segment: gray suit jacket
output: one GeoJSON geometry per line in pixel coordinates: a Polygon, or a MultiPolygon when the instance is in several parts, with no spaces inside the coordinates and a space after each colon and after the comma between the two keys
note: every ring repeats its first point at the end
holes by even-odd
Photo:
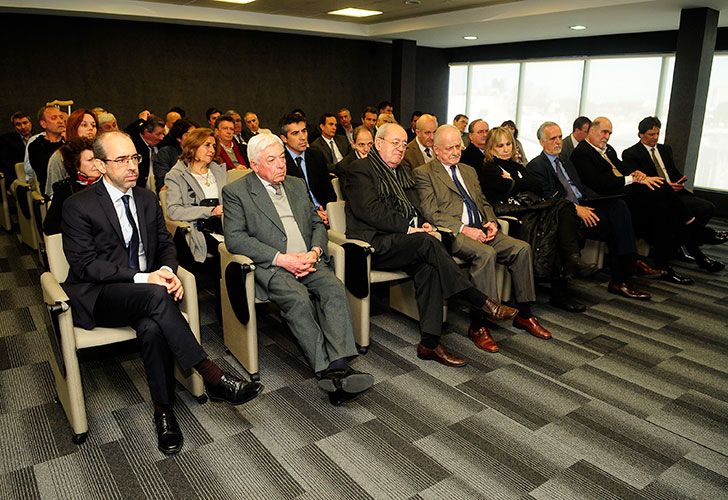
{"type": "MultiPolygon", "coordinates": [[[[223,223],[225,236],[225,244],[231,253],[247,255],[256,264],[255,277],[257,298],[268,300],[268,283],[276,272],[289,272],[272,264],[277,252],[286,253],[287,239],[282,222],[265,187],[256,174],[252,173],[224,187],[222,192],[224,211],[223,223]]],[[[283,183],[283,187],[304,240],[309,249],[316,246],[322,248],[322,261],[328,265],[330,258],[327,253],[328,238],[325,226],[316,213],[303,180],[292,176],[287,176],[283,183]]]]}
{"type": "Polygon", "coordinates": [[[426,163],[425,157],[420,149],[418,144],[416,138],[408,143],[405,153],[405,155],[400,165],[400,166],[407,166],[412,173],[417,167],[426,163]]]}

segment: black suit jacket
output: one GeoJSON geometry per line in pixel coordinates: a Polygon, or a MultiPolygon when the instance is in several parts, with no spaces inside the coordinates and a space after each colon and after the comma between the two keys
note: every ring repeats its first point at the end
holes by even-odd
{"type": "Polygon", "coordinates": [[[461,155],[460,162],[468,165],[477,170],[475,171],[480,171],[485,159],[484,154],[475,146],[471,143],[464,149],[461,155]]]}
{"type": "MultiPolygon", "coordinates": [[[[74,323],[83,328],[90,329],[95,327],[93,311],[97,299],[104,285],[112,283],[132,283],[136,272],[128,267],[128,254],[125,246],[120,224],[110,196],[104,184],[102,180],[69,198],[63,205],[62,224],[63,248],[70,267],[68,277],[62,286],[70,298],[74,323]]],[[[158,199],[154,193],[146,189],[134,187],[133,194],[137,212],[139,230],[147,261],[147,273],[156,270],[167,265],[176,273],[177,267],[176,251],[162,214],[158,199]]]]}
{"type": "Polygon", "coordinates": [[[130,137],[138,154],[142,155],[142,159],[139,165],[139,175],[137,181],[137,186],[142,187],[146,187],[148,177],[150,172],[151,162],[151,152],[149,147],[144,141],[141,136],[142,130],[146,122],[144,120],[138,119],[127,126],[124,130],[130,137]]]}
{"type": "Polygon", "coordinates": [[[0,136],[0,169],[6,176],[6,187],[9,187],[12,182],[16,177],[15,172],[15,164],[20,163],[24,161],[25,148],[25,144],[21,136],[16,131],[11,131],[0,136]]]}
{"type": "MultiPolygon", "coordinates": [[[[624,179],[615,175],[611,166],[589,142],[583,139],[574,150],[571,156],[571,161],[574,165],[583,183],[602,196],[625,194],[625,188],[624,179]]],[[[635,169],[623,164],[613,147],[608,144],[606,154],[617,169],[624,175],[630,175],[635,169]]]]}
{"type": "MultiPolygon", "coordinates": [[[[652,160],[650,153],[642,143],[638,143],[624,150],[622,156],[623,162],[633,168],[641,171],[649,176],[661,176],[652,160]]],[[[684,175],[679,171],[675,165],[671,147],[664,144],[657,144],[657,149],[669,176],[671,181],[675,182],[684,175]]]]}
{"type": "MultiPolygon", "coordinates": [[[[564,187],[558,179],[554,171],[550,161],[543,151],[540,155],[532,159],[526,167],[542,185],[544,198],[566,198],[566,192],[564,187]]],[[[560,158],[561,163],[569,178],[581,193],[582,197],[589,198],[598,197],[597,193],[583,183],[576,169],[571,161],[567,159],[560,158]]]]}
{"type": "MultiPolygon", "coordinates": [[[[318,202],[322,205],[324,210],[329,202],[336,201],[336,196],[331,181],[331,177],[328,172],[327,162],[322,153],[309,147],[304,153],[304,159],[308,176],[308,186],[318,202]]],[[[287,168],[287,175],[291,175],[305,180],[302,169],[298,167],[287,148],[284,148],[285,152],[287,168]]]]}
{"type": "MultiPolygon", "coordinates": [[[[310,144],[310,148],[319,150],[324,156],[328,165],[329,170],[333,172],[335,163],[331,149],[328,144],[322,136],[320,136],[310,144]]],[[[342,156],[342,159],[348,155],[351,150],[351,146],[346,136],[335,135],[333,139],[338,149],[342,156]]]]}
{"type": "MultiPolygon", "coordinates": [[[[337,122],[336,135],[342,136],[346,138],[346,132],[343,127],[339,124],[337,122]]],[[[352,130],[353,134],[353,130],[357,128],[362,123],[356,123],[352,122],[351,124],[352,130]]]]}

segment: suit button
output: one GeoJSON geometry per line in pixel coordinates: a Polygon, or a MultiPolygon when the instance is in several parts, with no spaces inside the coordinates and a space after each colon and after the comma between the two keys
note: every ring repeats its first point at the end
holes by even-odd
{"type": "Polygon", "coordinates": [[[283,236],[283,241],[286,241],[287,239],[287,237],[285,236],[283,236]]]}

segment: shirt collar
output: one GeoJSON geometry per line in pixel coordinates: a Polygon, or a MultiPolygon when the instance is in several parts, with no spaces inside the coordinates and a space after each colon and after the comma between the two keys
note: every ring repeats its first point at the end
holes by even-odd
{"type": "Polygon", "coordinates": [[[558,155],[554,155],[547,153],[544,150],[544,155],[548,158],[552,165],[554,165],[556,158],[558,158],[558,155]]]}
{"type": "Polygon", "coordinates": [[[586,142],[593,148],[601,154],[606,154],[607,150],[607,148],[602,149],[595,146],[587,140],[585,139],[586,142]]]}
{"type": "Polygon", "coordinates": [[[648,152],[651,152],[653,148],[656,150],[657,150],[657,146],[655,144],[654,148],[653,146],[649,146],[640,141],[640,145],[641,144],[646,148],[648,152]]]}
{"type": "Polygon", "coordinates": [[[300,154],[295,153],[295,152],[286,145],[286,149],[293,158],[294,160],[299,157],[300,157],[305,160],[305,159],[304,155],[305,151],[300,154]]]}
{"type": "Polygon", "coordinates": [[[134,198],[133,193],[133,188],[131,188],[125,193],[120,190],[116,187],[109,183],[105,176],[102,177],[102,181],[113,202],[115,203],[119,200],[125,195],[129,195],[132,199],[134,198]]]}

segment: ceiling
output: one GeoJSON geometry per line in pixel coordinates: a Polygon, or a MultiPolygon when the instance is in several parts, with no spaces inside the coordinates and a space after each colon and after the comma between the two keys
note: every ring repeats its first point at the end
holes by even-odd
{"type": "Polygon", "coordinates": [[[323,35],[384,41],[399,39],[415,40],[419,46],[449,48],[487,44],[625,33],[671,30],[678,29],[681,8],[710,7],[720,11],[719,26],[728,26],[728,2],[724,0],[611,0],[608,7],[603,0],[419,0],[419,4],[409,5],[403,0],[260,0],[244,5],[204,0],[0,0],[0,12],[31,12],[156,21],[323,35]],[[347,7],[356,7],[384,11],[382,15],[359,19],[328,15],[328,11],[347,7]],[[573,25],[585,25],[588,29],[579,32],[568,28],[573,25]],[[476,41],[463,40],[466,35],[478,36],[476,41]]]}

